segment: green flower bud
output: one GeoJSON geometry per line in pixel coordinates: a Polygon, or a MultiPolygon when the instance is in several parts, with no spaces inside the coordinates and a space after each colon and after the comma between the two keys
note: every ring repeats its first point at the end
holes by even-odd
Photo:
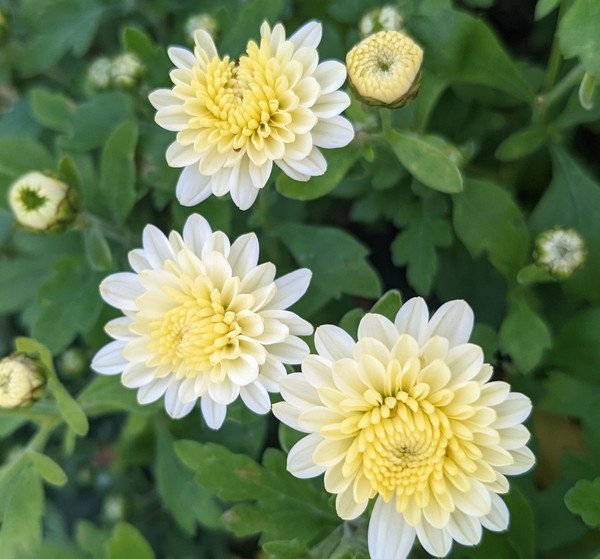
{"type": "Polygon", "coordinates": [[[421,66],[423,58],[423,50],[408,36],[397,31],[380,31],[364,39],[352,48],[347,54],[346,61],[349,82],[352,89],[359,99],[369,105],[391,108],[399,108],[404,106],[414,99],[418,93],[421,79],[421,66]]]}
{"type": "Polygon", "coordinates": [[[36,401],[43,395],[45,382],[45,376],[42,368],[37,365],[35,361],[23,354],[14,354],[0,360],[0,407],[5,408],[15,408],[29,405],[36,401]]]}
{"type": "Polygon", "coordinates": [[[559,279],[565,279],[569,277],[586,262],[587,251],[584,240],[575,229],[557,227],[542,233],[537,237],[534,255],[537,264],[548,271],[551,275],[559,279]]]}
{"type": "Polygon", "coordinates": [[[145,68],[144,66],[137,56],[131,53],[124,53],[114,58],[111,64],[110,71],[110,75],[113,82],[116,85],[123,88],[131,88],[137,83],[144,72],[145,68]]]}
{"type": "Polygon", "coordinates": [[[110,86],[111,80],[111,66],[112,64],[110,59],[106,57],[100,57],[93,62],[88,68],[86,79],[90,86],[95,89],[104,89],[110,86]]]}
{"type": "Polygon", "coordinates": [[[46,233],[62,231],[75,218],[75,194],[68,185],[41,172],[33,171],[21,177],[13,183],[9,190],[9,202],[17,224],[26,229],[35,232],[42,232],[46,233]]]}

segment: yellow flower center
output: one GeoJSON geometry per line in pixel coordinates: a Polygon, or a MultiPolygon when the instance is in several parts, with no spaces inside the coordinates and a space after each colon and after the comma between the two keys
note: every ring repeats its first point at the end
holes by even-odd
{"type": "Polygon", "coordinates": [[[260,47],[252,41],[247,46],[247,56],[243,56],[237,61],[231,61],[227,55],[222,60],[216,55],[208,64],[204,72],[199,66],[194,66],[191,87],[194,95],[189,99],[189,85],[175,86],[174,91],[188,97],[183,109],[190,115],[189,126],[191,133],[180,135],[182,143],[194,144],[196,151],[202,152],[215,145],[220,153],[269,150],[280,156],[283,152],[283,144],[293,142],[296,135],[287,127],[292,121],[291,112],[299,105],[299,98],[290,90],[302,76],[302,67],[300,63],[271,56],[268,40],[262,39],[260,47]]]}

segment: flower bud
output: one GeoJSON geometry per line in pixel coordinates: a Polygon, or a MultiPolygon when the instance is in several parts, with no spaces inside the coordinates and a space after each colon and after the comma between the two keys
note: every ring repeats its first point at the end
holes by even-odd
{"type": "Polygon", "coordinates": [[[565,279],[571,276],[573,272],[582,267],[586,259],[587,253],[585,242],[576,230],[557,227],[540,234],[536,240],[536,245],[534,256],[538,265],[544,268],[552,275],[559,279],[565,279]]]}
{"type": "Polygon", "coordinates": [[[145,68],[144,66],[137,56],[131,53],[124,53],[114,58],[111,64],[110,71],[111,78],[114,84],[120,87],[127,88],[133,87],[139,79],[143,73],[145,68]]]}
{"type": "Polygon", "coordinates": [[[68,185],[45,174],[37,171],[32,171],[19,178],[9,189],[9,202],[14,216],[18,225],[33,232],[57,232],[62,230],[74,219],[74,194],[68,185]]]}
{"type": "Polygon", "coordinates": [[[45,376],[39,366],[30,358],[22,354],[14,354],[0,360],[0,408],[15,408],[25,406],[31,404],[37,400],[42,396],[45,383],[45,376]]]}
{"type": "Polygon", "coordinates": [[[397,31],[379,31],[365,38],[351,49],[346,56],[346,61],[349,83],[357,97],[369,105],[397,108],[403,107],[416,97],[419,89],[421,78],[421,66],[423,58],[423,50],[408,36],[397,31]]]}
{"type": "Polygon", "coordinates": [[[394,30],[398,31],[402,30],[404,21],[402,16],[395,6],[389,5],[371,10],[362,17],[359,23],[359,30],[362,37],[365,37],[373,33],[383,30],[394,30]]]}
{"type": "Polygon", "coordinates": [[[91,87],[98,90],[108,88],[111,82],[111,69],[112,65],[111,60],[107,57],[100,57],[93,62],[88,68],[86,79],[91,87]]]}
{"type": "Polygon", "coordinates": [[[215,17],[206,13],[201,13],[190,16],[185,23],[185,33],[190,43],[194,43],[194,38],[195,32],[199,29],[206,31],[214,39],[215,39],[219,31],[218,23],[215,17]]]}

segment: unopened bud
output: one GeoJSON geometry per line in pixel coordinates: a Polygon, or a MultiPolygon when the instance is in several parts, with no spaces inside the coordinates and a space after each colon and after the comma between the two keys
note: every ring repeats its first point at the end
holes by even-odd
{"type": "Polygon", "coordinates": [[[359,23],[359,30],[362,37],[365,37],[373,33],[384,30],[394,30],[398,31],[402,30],[404,21],[402,16],[396,7],[389,5],[371,10],[362,17],[359,23]]]}
{"type": "Polygon", "coordinates": [[[111,62],[109,58],[105,57],[100,57],[91,64],[88,69],[86,78],[91,87],[98,90],[108,88],[111,82],[111,62]]]}
{"type": "Polygon", "coordinates": [[[0,408],[15,408],[29,405],[37,400],[42,396],[45,383],[45,377],[41,368],[30,358],[22,354],[14,354],[0,360],[0,408]]]}
{"type": "Polygon", "coordinates": [[[408,36],[397,31],[380,31],[362,40],[349,51],[346,57],[347,72],[351,88],[362,101],[370,105],[397,108],[405,106],[418,94],[421,78],[421,66],[423,59],[423,50],[408,36]]]}
{"type": "Polygon", "coordinates": [[[113,83],[120,87],[129,88],[135,85],[143,73],[145,68],[141,61],[133,53],[124,53],[114,58],[111,64],[110,73],[113,83]]]}
{"type": "Polygon", "coordinates": [[[9,188],[9,202],[14,216],[18,225],[33,232],[58,232],[63,230],[75,217],[74,193],[68,185],[41,172],[33,171],[21,177],[9,188]]]}
{"type": "Polygon", "coordinates": [[[565,279],[569,277],[585,263],[587,253],[585,242],[576,230],[557,227],[542,233],[536,238],[536,246],[534,256],[538,265],[544,268],[552,275],[560,279],[565,279]]]}
{"type": "Polygon", "coordinates": [[[206,31],[215,40],[219,30],[218,22],[215,17],[206,13],[201,13],[190,16],[185,23],[185,32],[188,39],[191,43],[194,43],[194,36],[196,31],[200,29],[206,31]]]}

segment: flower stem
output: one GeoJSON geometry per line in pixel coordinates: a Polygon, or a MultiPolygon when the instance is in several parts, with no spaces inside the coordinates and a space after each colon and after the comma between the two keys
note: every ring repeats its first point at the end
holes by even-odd
{"type": "MultiPolygon", "coordinates": [[[[562,57],[561,56],[557,32],[555,32],[550,52],[548,65],[545,82],[545,91],[551,90],[555,83],[558,76],[562,57]]],[[[574,0],[561,0],[559,7],[559,12],[557,20],[557,29],[564,15],[574,0]]]]}
{"type": "Polygon", "coordinates": [[[386,108],[380,108],[379,110],[380,118],[382,126],[382,131],[385,133],[392,129],[391,118],[391,111],[386,108]]]}
{"type": "Polygon", "coordinates": [[[585,72],[582,64],[578,64],[557,83],[548,93],[540,95],[536,100],[536,112],[534,114],[534,120],[540,122],[548,109],[555,103],[562,98],[564,94],[568,92],[571,88],[580,82],[585,72]]]}

